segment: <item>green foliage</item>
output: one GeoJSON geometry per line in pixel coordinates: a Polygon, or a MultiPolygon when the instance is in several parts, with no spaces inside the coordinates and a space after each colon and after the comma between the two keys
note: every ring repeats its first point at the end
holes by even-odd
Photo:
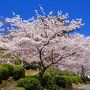
{"type": "Polygon", "coordinates": [[[8,69],[4,67],[0,67],[0,80],[5,80],[9,78],[9,76],[8,69]]]}
{"type": "Polygon", "coordinates": [[[21,78],[25,77],[25,69],[23,67],[15,65],[14,68],[13,75],[13,79],[17,80],[21,78]]]}
{"type": "Polygon", "coordinates": [[[39,62],[33,62],[30,64],[31,68],[32,69],[33,69],[37,70],[39,67],[39,62]]]}
{"type": "Polygon", "coordinates": [[[72,76],[76,75],[72,73],[67,71],[62,71],[54,67],[52,67],[48,68],[45,72],[49,72],[52,76],[61,75],[59,76],[67,75],[72,76]]]}
{"type": "Polygon", "coordinates": [[[80,76],[71,76],[73,83],[78,84],[78,83],[82,83],[83,82],[80,76]]]}
{"type": "Polygon", "coordinates": [[[19,80],[18,81],[18,85],[19,87],[23,87],[27,90],[40,90],[41,87],[39,82],[38,79],[37,79],[33,77],[27,77],[23,78],[19,80]]]}
{"type": "Polygon", "coordinates": [[[81,77],[83,82],[86,83],[86,82],[90,81],[90,78],[86,77],[81,77]]]}
{"type": "Polygon", "coordinates": [[[15,65],[21,65],[21,60],[17,60],[19,59],[15,60],[15,65]]]}
{"type": "Polygon", "coordinates": [[[13,75],[13,69],[14,71],[13,65],[9,64],[2,64],[2,67],[7,68],[8,72],[8,75],[11,76],[13,75]]]}
{"type": "Polygon", "coordinates": [[[55,82],[55,79],[54,79],[56,75],[59,75],[60,73],[58,69],[54,68],[48,68],[45,72],[42,79],[42,83],[43,87],[44,87],[48,90],[57,90],[57,86],[55,82]]]}
{"type": "Polygon", "coordinates": [[[64,88],[69,87],[73,86],[72,85],[72,78],[71,80],[70,76],[57,76],[55,79],[57,85],[64,88]]]}
{"type": "Polygon", "coordinates": [[[81,77],[79,76],[77,76],[78,81],[79,83],[83,83],[83,81],[81,77]]]}
{"type": "Polygon", "coordinates": [[[11,58],[12,56],[13,55],[6,53],[8,54],[3,55],[4,58],[11,58]]]}
{"type": "Polygon", "coordinates": [[[79,84],[77,83],[82,83],[82,80],[80,76],[75,76],[71,75],[73,76],[65,75],[63,76],[57,76],[55,79],[57,85],[64,88],[69,87],[73,86],[72,85],[72,83],[79,84]]]}
{"type": "Polygon", "coordinates": [[[0,80],[4,80],[10,78],[8,77],[13,75],[13,65],[9,64],[1,64],[0,67],[0,80]]]}
{"type": "Polygon", "coordinates": [[[28,70],[29,68],[30,70],[30,64],[24,61],[23,63],[23,67],[28,70]]]}
{"type": "MultiPolygon", "coordinates": [[[[61,71],[56,68],[53,68],[51,67],[47,69],[44,74],[42,79],[42,83],[43,87],[44,87],[49,90],[57,90],[58,87],[57,86],[63,87],[64,88],[73,86],[72,85],[73,81],[71,77],[75,75],[66,71],[61,71]]],[[[77,79],[80,80],[80,78],[77,79]]],[[[79,81],[78,80],[78,82],[79,82],[79,81]]]]}
{"type": "Polygon", "coordinates": [[[29,64],[29,63],[24,61],[23,63],[23,67],[28,70],[29,69],[35,69],[35,70],[39,67],[39,63],[37,62],[33,62],[29,64]]]}
{"type": "Polygon", "coordinates": [[[26,90],[22,87],[18,87],[14,90],[26,90]]]}
{"type": "Polygon", "coordinates": [[[55,75],[63,75],[63,72],[56,68],[51,67],[49,68],[45,71],[45,74],[48,73],[53,77],[55,77],[55,75]]]}
{"type": "Polygon", "coordinates": [[[65,75],[74,76],[75,74],[71,72],[67,71],[66,70],[62,71],[59,70],[59,75],[65,75]]]}
{"type": "Polygon", "coordinates": [[[46,75],[45,73],[42,79],[42,83],[43,87],[44,87],[48,90],[56,90],[57,86],[56,88],[56,85],[54,81],[54,79],[48,72],[46,75]]]}

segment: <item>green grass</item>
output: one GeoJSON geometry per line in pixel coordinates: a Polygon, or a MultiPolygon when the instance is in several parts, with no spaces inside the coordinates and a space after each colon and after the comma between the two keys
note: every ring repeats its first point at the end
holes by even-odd
{"type": "Polygon", "coordinates": [[[25,76],[29,76],[36,75],[38,72],[38,70],[29,69],[31,70],[26,70],[25,72],[25,76]]]}

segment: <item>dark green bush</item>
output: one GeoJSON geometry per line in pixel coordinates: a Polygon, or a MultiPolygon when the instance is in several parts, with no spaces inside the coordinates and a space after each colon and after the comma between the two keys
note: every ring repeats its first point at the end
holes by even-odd
{"type": "Polygon", "coordinates": [[[39,67],[39,63],[37,62],[32,62],[30,65],[31,69],[33,69],[37,70],[39,67]]]}
{"type": "Polygon", "coordinates": [[[43,87],[44,87],[48,90],[57,90],[57,86],[55,82],[55,76],[59,75],[60,73],[58,69],[54,68],[48,68],[45,72],[43,76],[42,81],[41,80],[43,87]]]}
{"type": "Polygon", "coordinates": [[[90,78],[86,77],[81,77],[83,82],[86,83],[86,82],[90,81],[90,78]]]}
{"type": "Polygon", "coordinates": [[[39,82],[38,79],[31,77],[26,77],[24,78],[23,78],[19,80],[18,81],[18,85],[19,87],[23,87],[27,90],[40,90],[41,87],[39,82]]]}
{"type": "Polygon", "coordinates": [[[2,67],[7,68],[8,72],[8,75],[11,76],[13,75],[13,69],[14,71],[13,66],[14,65],[8,64],[2,64],[2,67]]]}
{"type": "Polygon", "coordinates": [[[21,78],[25,77],[25,69],[23,67],[19,66],[14,65],[16,66],[14,66],[13,75],[13,79],[17,80],[21,78]]]}
{"type": "Polygon", "coordinates": [[[39,67],[39,63],[38,62],[34,62],[30,63],[24,61],[23,63],[23,67],[28,70],[29,69],[35,69],[35,70],[39,67]]]}
{"type": "Polygon", "coordinates": [[[56,90],[57,87],[54,81],[54,78],[49,74],[45,75],[47,74],[45,74],[42,79],[42,83],[43,87],[47,89],[48,90],[56,90]]]}
{"type": "Polygon", "coordinates": [[[64,88],[69,87],[73,86],[72,85],[72,78],[71,80],[70,76],[57,76],[56,78],[55,76],[55,81],[57,85],[64,88]]]}
{"type": "Polygon", "coordinates": [[[57,76],[55,79],[57,85],[64,88],[69,87],[73,86],[72,85],[72,83],[79,84],[77,83],[82,83],[82,80],[80,76],[74,76],[70,75],[72,76],[66,75],[62,76],[57,76]]]}
{"type": "Polygon", "coordinates": [[[31,68],[29,62],[28,64],[25,60],[23,63],[23,67],[27,70],[31,68]]]}
{"type": "Polygon", "coordinates": [[[5,80],[9,78],[9,76],[8,69],[4,67],[0,67],[0,80],[5,80]]]}

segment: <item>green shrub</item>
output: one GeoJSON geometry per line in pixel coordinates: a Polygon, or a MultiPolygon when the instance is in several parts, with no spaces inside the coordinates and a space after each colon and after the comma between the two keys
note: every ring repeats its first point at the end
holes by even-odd
{"type": "Polygon", "coordinates": [[[39,67],[39,62],[32,62],[30,65],[31,69],[33,69],[37,70],[39,67]]]}
{"type": "Polygon", "coordinates": [[[35,70],[39,67],[39,63],[38,62],[34,62],[30,63],[24,61],[23,63],[23,67],[28,70],[29,69],[35,69],[35,70]]]}
{"type": "Polygon", "coordinates": [[[56,90],[57,87],[54,81],[54,78],[49,74],[45,75],[47,74],[45,74],[42,79],[42,83],[43,87],[47,89],[48,90],[56,90]]]}
{"type": "Polygon", "coordinates": [[[41,80],[43,87],[44,87],[48,90],[57,90],[57,86],[55,82],[55,76],[59,75],[60,74],[58,69],[54,68],[48,68],[45,72],[43,76],[42,81],[41,80]]]}
{"type": "Polygon", "coordinates": [[[90,78],[86,77],[81,77],[83,82],[86,83],[86,82],[90,81],[90,78]]]}
{"type": "Polygon", "coordinates": [[[14,66],[13,75],[13,79],[17,80],[21,78],[25,77],[25,69],[23,67],[19,66],[14,65],[16,66],[14,66]]]}
{"type": "Polygon", "coordinates": [[[71,76],[73,83],[78,84],[78,83],[82,83],[83,82],[80,76],[71,76]]]}
{"type": "Polygon", "coordinates": [[[0,81],[3,80],[5,80],[9,78],[8,69],[4,67],[0,67],[0,81]]]}
{"type": "Polygon", "coordinates": [[[13,69],[14,71],[13,66],[14,65],[8,64],[2,64],[2,67],[7,68],[8,72],[8,75],[11,76],[13,75],[13,69]]]}
{"type": "Polygon", "coordinates": [[[39,82],[38,79],[31,77],[26,77],[24,78],[23,78],[19,80],[18,81],[18,85],[19,87],[23,87],[27,90],[40,90],[41,87],[39,82]]]}
{"type": "Polygon", "coordinates": [[[23,66],[26,70],[30,69],[30,64],[25,61],[23,62],[23,66]]]}
{"type": "Polygon", "coordinates": [[[56,84],[61,87],[66,88],[67,87],[71,87],[72,85],[72,78],[71,80],[70,76],[57,76],[55,79],[56,84]]]}
{"type": "Polygon", "coordinates": [[[21,65],[21,61],[19,60],[15,60],[15,65],[21,65]]]}
{"type": "Polygon", "coordinates": [[[45,73],[49,73],[52,77],[55,77],[55,75],[63,75],[63,72],[56,68],[51,67],[49,68],[45,71],[45,73]]]}
{"type": "Polygon", "coordinates": [[[70,75],[72,76],[66,75],[62,76],[57,76],[55,79],[57,85],[64,88],[69,87],[73,86],[72,85],[72,83],[79,84],[77,83],[82,83],[82,80],[80,76],[74,76],[70,75]]]}
{"type": "Polygon", "coordinates": [[[74,76],[75,74],[71,72],[67,71],[62,71],[62,75],[74,76]]]}

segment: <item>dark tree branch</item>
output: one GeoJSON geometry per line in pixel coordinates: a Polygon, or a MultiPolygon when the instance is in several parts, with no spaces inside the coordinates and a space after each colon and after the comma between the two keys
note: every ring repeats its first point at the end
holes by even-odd
{"type": "Polygon", "coordinates": [[[62,56],[57,60],[55,62],[51,62],[50,64],[45,67],[46,69],[52,65],[56,64],[63,59],[72,55],[76,53],[74,51],[73,53],[66,56],[62,56]]]}

